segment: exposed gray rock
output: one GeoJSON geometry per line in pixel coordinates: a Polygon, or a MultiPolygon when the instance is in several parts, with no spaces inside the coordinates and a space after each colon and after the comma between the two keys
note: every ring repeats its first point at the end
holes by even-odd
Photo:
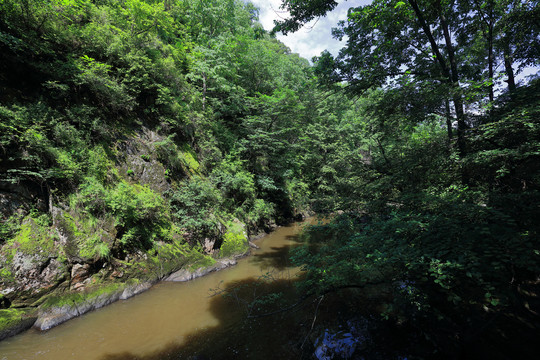
{"type": "MultiPolygon", "coordinates": [[[[15,276],[15,283],[13,286],[13,292],[20,293],[26,293],[31,296],[39,294],[48,289],[53,288],[65,279],[65,266],[55,258],[48,258],[41,253],[31,254],[26,254],[17,250],[13,258],[11,267],[15,276]]],[[[0,289],[4,294],[6,289],[0,289]]]]}
{"type": "Polygon", "coordinates": [[[216,240],[212,240],[208,238],[205,238],[204,242],[203,249],[206,254],[210,254],[214,253],[214,247],[216,240]]]}
{"type": "Polygon", "coordinates": [[[251,241],[248,242],[250,247],[255,249],[259,249],[260,247],[251,241]]]}
{"type": "Polygon", "coordinates": [[[71,286],[73,287],[86,280],[90,275],[90,265],[88,264],[74,264],[71,270],[71,286]]]}
{"type": "Polygon", "coordinates": [[[38,254],[25,254],[19,251],[17,251],[14,256],[12,261],[12,265],[15,272],[16,276],[21,277],[27,277],[33,275],[38,272],[39,266],[44,259],[38,254]]]}
{"type": "Polygon", "coordinates": [[[43,202],[36,203],[35,199],[36,197],[34,193],[27,187],[19,184],[12,184],[4,182],[0,182],[0,217],[7,218],[16,213],[26,214],[34,203],[37,205],[43,205],[43,202]]]}
{"type": "Polygon", "coordinates": [[[151,288],[152,287],[152,283],[148,282],[147,283],[143,283],[133,286],[125,288],[121,295],[120,296],[120,300],[124,300],[143,292],[151,288]]]}
{"type": "Polygon", "coordinates": [[[143,283],[141,284],[129,285],[127,286],[108,293],[104,293],[94,297],[91,297],[81,302],[54,307],[47,308],[39,311],[34,327],[40,330],[47,330],[75,317],[82,315],[90,311],[103,307],[119,300],[124,300],[149,289],[152,285],[152,283],[143,283]]]}
{"type": "Polygon", "coordinates": [[[191,271],[187,269],[183,269],[176,272],[164,279],[164,281],[168,281],[181,282],[188,281],[200,277],[204,276],[212,272],[221,270],[228,267],[235,265],[237,263],[236,259],[222,259],[215,262],[217,263],[208,267],[203,267],[199,268],[194,271],[191,271]]]}
{"type": "Polygon", "coordinates": [[[75,305],[66,305],[64,306],[50,309],[46,312],[39,314],[37,320],[33,326],[41,330],[47,330],[68,320],[79,315],[85,312],[80,312],[78,307],[75,305]]]}
{"type": "Polygon", "coordinates": [[[14,288],[15,293],[23,294],[30,297],[41,293],[55,286],[65,278],[65,268],[56,258],[57,248],[54,242],[54,238],[50,232],[43,230],[31,217],[24,220],[20,234],[9,243],[5,244],[0,255],[0,265],[9,271],[10,276],[0,280],[0,290],[4,291],[6,287],[14,288]],[[7,254],[13,254],[11,260],[7,254]]]}
{"type": "Polygon", "coordinates": [[[141,155],[128,155],[125,160],[124,171],[129,172],[131,178],[142,185],[146,185],[154,191],[162,193],[168,190],[170,186],[165,177],[165,169],[161,163],[152,159],[147,161],[140,157],[146,154],[142,153],[141,155]]]}
{"type": "Polygon", "coordinates": [[[41,281],[46,287],[50,287],[55,285],[55,284],[63,279],[65,269],[63,264],[59,262],[56,258],[51,258],[47,266],[41,271],[40,276],[41,281]]]}
{"type": "Polygon", "coordinates": [[[134,181],[142,185],[145,185],[154,191],[162,193],[170,189],[170,185],[166,179],[164,166],[158,161],[155,155],[156,142],[163,141],[164,137],[155,132],[143,127],[142,131],[135,136],[128,139],[119,145],[121,150],[124,155],[121,159],[120,169],[134,181]]]}

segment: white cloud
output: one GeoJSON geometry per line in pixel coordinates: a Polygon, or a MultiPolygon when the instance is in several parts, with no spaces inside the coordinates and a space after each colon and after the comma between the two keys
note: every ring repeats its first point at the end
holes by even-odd
{"type": "MultiPolygon", "coordinates": [[[[317,56],[326,49],[336,56],[340,49],[345,45],[345,41],[340,42],[332,37],[331,33],[331,29],[337,26],[338,20],[346,20],[347,11],[350,7],[363,5],[371,2],[371,0],[364,0],[348,1],[340,0],[338,6],[331,12],[327,16],[311,22],[295,33],[289,34],[286,37],[281,34],[277,34],[277,38],[289,47],[293,53],[297,53],[301,56],[310,60],[313,56],[317,56]]],[[[274,25],[273,20],[277,20],[288,17],[288,13],[284,12],[280,8],[281,0],[250,0],[253,4],[260,8],[260,14],[259,19],[261,23],[266,30],[271,30],[274,25]]]]}
{"type": "MultiPolygon", "coordinates": [[[[311,61],[313,56],[319,56],[322,51],[328,50],[336,57],[341,48],[345,46],[345,39],[341,42],[333,38],[331,34],[331,29],[337,26],[338,21],[347,19],[347,12],[350,7],[355,7],[369,4],[372,0],[338,0],[338,6],[325,17],[319,19],[308,24],[298,31],[287,35],[277,34],[277,38],[290,48],[293,53],[297,53],[301,56],[311,61]]],[[[259,20],[266,30],[271,30],[274,25],[273,21],[289,17],[287,13],[280,9],[281,0],[251,0],[252,3],[260,9],[260,13],[259,20]]],[[[516,80],[520,81],[531,75],[535,75],[540,76],[539,68],[526,68],[523,72],[516,76],[516,80]]]]}

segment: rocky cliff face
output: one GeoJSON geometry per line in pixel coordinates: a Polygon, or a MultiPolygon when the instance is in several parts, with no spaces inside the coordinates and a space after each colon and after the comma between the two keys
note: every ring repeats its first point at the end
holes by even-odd
{"type": "Polygon", "coordinates": [[[40,224],[31,217],[27,217],[22,223],[20,230],[12,240],[2,246],[0,253],[0,263],[2,275],[0,282],[0,293],[10,300],[14,304],[18,306],[28,306],[44,294],[57,287],[61,282],[65,281],[68,274],[67,264],[59,258],[60,245],[56,240],[53,229],[40,224]]]}
{"type": "MultiPolygon", "coordinates": [[[[49,191],[38,192],[33,184],[12,184],[0,183],[0,213],[3,233],[0,242],[0,309],[4,309],[0,316],[0,337],[9,336],[30,326],[38,319],[38,328],[46,329],[68,319],[120,299],[126,298],[146,289],[154,282],[182,268],[187,275],[195,269],[208,272],[230,264],[216,263],[208,254],[219,258],[218,239],[206,238],[201,245],[190,243],[184,239],[191,237],[176,226],[170,217],[165,194],[170,191],[174,183],[198,173],[198,163],[189,149],[182,149],[156,132],[143,128],[138,132],[117,141],[106,151],[110,153],[100,164],[104,178],[98,182],[88,179],[71,194],[60,194],[49,191]],[[78,306],[64,304],[64,300],[74,297],[78,306]]],[[[244,231],[230,238],[243,240],[228,246],[242,254],[248,247],[244,231]]],[[[229,232],[223,223],[219,234],[229,232]]],[[[238,223],[234,226],[243,229],[238,223]]]]}

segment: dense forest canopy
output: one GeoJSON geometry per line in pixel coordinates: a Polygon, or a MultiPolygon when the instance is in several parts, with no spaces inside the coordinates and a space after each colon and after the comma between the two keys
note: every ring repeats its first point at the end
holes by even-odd
{"type": "MultiPolygon", "coordinates": [[[[322,294],[346,287],[365,287],[375,283],[394,283],[394,303],[389,307],[391,315],[401,314],[421,333],[426,333],[441,357],[445,351],[463,351],[463,347],[509,330],[500,325],[516,316],[525,316],[519,326],[529,326],[537,334],[538,322],[529,306],[528,292],[537,284],[538,265],[539,173],[539,83],[537,78],[518,85],[515,77],[527,66],[539,67],[540,63],[540,5],[534,1],[375,1],[368,6],[352,7],[334,31],[335,37],[347,39],[347,44],[335,58],[328,51],[315,59],[314,71],[322,86],[346,93],[362,102],[357,117],[364,128],[360,136],[369,146],[369,161],[351,168],[345,175],[341,168],[334,184],[353,181],[351,188],[335,188],[332,197],[348,205],[337,207],[347,212],[325,228],[325,237],[314,231],[313,242],[320,245],[316,251],[307,247],[297,254],[298,264],[304,264],[309,276],[304,284],[307,292],[322,294]]],[[[290,12],[291,18],[276,22],[274,31],[295,32],[303,24],[330,11],[338,4],[334,1],[305,1],[285,0],[282,7],[290,12]]]]}
{"type": "MultiPolygon", "coordinates": [[[[208,259],[232,254],[247,243],[238,226],[251,235],[307,213],[338,214],[331,223],[307,232],[307,246],[294,253],[294,260],[307,271],[299,289],[306,298],[351,289],[351,301],[372,284],[384,284],[391,294],[382,316],[410,326],[429,340],[416,356],[439,356],[486,336],[490,339],[507,321],[524,333],[529,325],[538,334],[537,300],[540,248],[538,236],[540,213],[540,81],[536,78],[516,80],[525,67],[540,67],[540,7],[537,1],[492,0],[458,1],[375,0],[368,6],[352,7],[334,31],[335,37],[346,38],[346,45],[336,57],[325,51],[310,65],[259,25],[257,7],[239,0],[1,0],[0,7],[0,292],[20,306],[31,305],[51,288],[67,292],[75,290],[69,282],[75,265],[88,264],[90,278],[104,282],[121,269],[125,276],[146,277],[145,265],[159,276],[206,253],[208,259]],[[57,263],[58,276],[31,290],[26,283],[29,273],[14,264],[20,257],[29,258],[39,267],[57,263]]],[[[289,32],[335,8],[337,2],[322,0],[285,0],[282,5],[292,17],[277,22],[274,31],[289,32]]]]}

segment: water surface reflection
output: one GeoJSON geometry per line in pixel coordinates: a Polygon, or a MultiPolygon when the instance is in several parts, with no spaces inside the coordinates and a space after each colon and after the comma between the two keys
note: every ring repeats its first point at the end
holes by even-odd
{"type": "MultiPolygon", "coordinates": [[[[275,345],[279,348],[279,344],[270,342],[264,332],[274,331],[283,320],[278,317],[246,321],[246,301],[253,298],[254,284],[261,277],[274,277],[278,279],[268,288],[258,284],[255,295],[271,290],[272,285],[290,289],[298,270],[291,267],[287,259],[289,250],[298,244],[297,235],[305,223],[296,223],[289,226],[282,227],[257,242],[260,249],[254,251],[254,255],[240,260],[236,266],[186,283],[159,283],[147,292],[127,300],[118,302],[99,310],[76,318],[46,332],[31,330],[12,338],[0,342],[0,359],[7,360],[27,359],[52,360],[71,358],[82,360],[91,360],[107,358],[139,359],[148,358],[183,358],[208,352],[212,359],[229,358],[235,354],[261,354],[267,352],[276,354],[275,345]],[[212,289],[232,294],[232,290],[251,291],[251,293],[237,293],[245,302],[222,296],[209,296],[215,293],[212,289]],[[254,341],[257,337],[262,340],[257,345],[254,341]],[[196,349],[196,343],[201,345],[201,350],[196,349]]],[[[294,325],[276,331],[286,334],[295,333],[294,325]]],[[[285,353],[282,358],[289,358],[285,353]]]]}

